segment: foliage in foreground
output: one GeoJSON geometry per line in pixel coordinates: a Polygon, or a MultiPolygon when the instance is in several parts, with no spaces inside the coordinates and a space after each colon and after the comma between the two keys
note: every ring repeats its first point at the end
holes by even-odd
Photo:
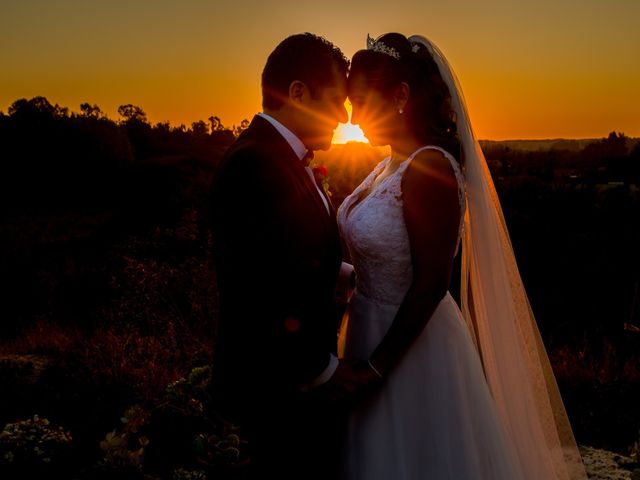
{"type": "Polygon", "coordinates": [[[241,479],[250,462],[247,453],[247,446],[238,427],[219,417],[213,409],[209,389],[212,370],[208,367],[193,368],[188,376],[170,384],[161,398],[147,406],[136,404],[128,407],[120,420],[120,425],[107,433],[99,443],[100,455],[94,465],[84,466],[75,455],[73,435],[61,427],[51,425],[48,419],[36,415],[31,419],[8,423],[0,435],[0,473],[3,478],[15,478],[33,475],[48,477],[66,474],[81,479],[125,478],[130,479],[241,479]]]}

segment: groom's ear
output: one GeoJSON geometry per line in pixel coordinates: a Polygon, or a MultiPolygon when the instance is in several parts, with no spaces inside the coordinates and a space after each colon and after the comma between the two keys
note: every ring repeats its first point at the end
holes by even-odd
{"type": "Polygon", "coordinates": [[[302,103],[304,98],[308,93],[308,88],[304,82],[296,80],[290,84],[289,89],[289,100],[295,103],[302,103]]]}

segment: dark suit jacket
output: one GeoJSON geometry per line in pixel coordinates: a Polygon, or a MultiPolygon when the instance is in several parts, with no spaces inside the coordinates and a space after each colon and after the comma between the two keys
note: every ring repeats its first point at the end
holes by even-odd
{"type": "Polygon", "coordinates": [[[277,401],[279,395],[296,389],[299,384],[313,380],[327,367],[330,353],[336,353],[338,323],[335,300],[335,288],[341,260],[341,245],[334,212],[329,216],[313,182],[289,144],[267,120],[257,116],[227,152],[212,189],[212,224],[220,308],[220,314],[214,364],[214,381],[218,386],[218,394],[227,398],[232,406],[240,410],[277,401]]]}

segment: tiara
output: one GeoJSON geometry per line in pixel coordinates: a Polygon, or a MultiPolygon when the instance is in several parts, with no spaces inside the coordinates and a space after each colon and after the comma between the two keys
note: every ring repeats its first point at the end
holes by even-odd
{"type": "Polygon", "coordinates": [[[399,60],[400,56],[399,52],[393,47],[389,47],[382,42],[374,40],[368,33],[367,38],[367,49],[387,55],[399,60]]]}

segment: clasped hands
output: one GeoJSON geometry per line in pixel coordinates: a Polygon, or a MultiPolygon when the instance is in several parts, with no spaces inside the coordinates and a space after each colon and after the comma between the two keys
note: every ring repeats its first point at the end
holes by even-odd
{"type": "Polygon", "coordinates": [[[338,406],[350,407],[372,393],[383,380],[366,361],[353,361],[342,359],[338,365],[333,375],[325,384],[318,388],[323,392],[329,402],[338,406]]]}

